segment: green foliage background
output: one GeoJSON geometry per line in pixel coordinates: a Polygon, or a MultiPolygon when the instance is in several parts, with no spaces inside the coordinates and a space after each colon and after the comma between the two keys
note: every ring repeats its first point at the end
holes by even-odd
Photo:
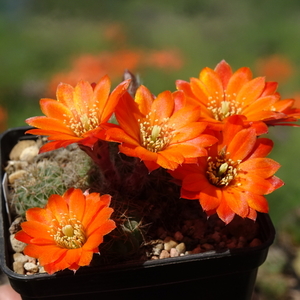
{"type": "MultiPolygon", "coordinates": [[[[7,127],[23,126],[26,118],[41,114],[38,103],[40,98],[46,97],[45,87],[54,73],[69,69],[72,58],[84,53],[95,54],[105,50],[113,50],[111,45],[103,37],[103,30],[111,23],[117,22],[123,24],[130,46],[135,49],[161,49],[178,48],[184,54],[185,65],[181,70],[165,73],[150,69],[140,74],[145,85],[155,94],[167,89],[175,90],[174,80],[198,76],[200,70],[207,66],[213,68],[223,58],[235,69],[244,66],[252,68],[256,76],[265,74],[256,74],[255,67],[257,60],[275,54],[283,55],[291,61],[295,70],[292,78],[278,86],[282,97],[290,97],[300,90],[300,42],[300,2],[291,0],[273,1],[268,0],[230,1],[213,0],[209,1],[199,0],[155,0],[149,1],[125,0],[64,0],[41,1],[37,0],[1,0],[0,8],[0,103],[8,112],[7,127]]],[[[300,204],[300,188],[298,172],[300,144],[300,128],[272,128],[269,133],[275,141],[275,147],[271,157],[280,162],[282,167],[278,174],[287,184],[269,196],[270,213],[276,225],[300,204]]]]}

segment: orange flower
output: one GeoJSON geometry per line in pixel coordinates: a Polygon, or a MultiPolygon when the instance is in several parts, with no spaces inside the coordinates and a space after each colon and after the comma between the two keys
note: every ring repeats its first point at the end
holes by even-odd
{"type": "Polygon", "coordinates": [[[76,271],[79,267],[89,265],[92,259],[93,253],[99,252],[98,246],[103,242],[103,236],[109,233],[116,227],[115,222],[109,219],[113,211],[109,206],[111,198],[111,195],[101,195],[97,193],[83,194],[81,190],[71,188],[63,196],[55,195],[50,196],[49,200],[45,208],[32,208],[26,211],[26,217],[27,221],[21,224],[22,230],[16,234],[16,239],[28,244],[25,248],[24,253],[31,257],[37,258],[46,271],[51,274],[67,268],[76,271]]]}
{"type": "Polygon", "coordinates": [[[238,114],[246,116],[249,123],[256,127],[258,133],[262,134],[267,132],[267,125],[295,125],[285,122],[293,122],[300,118],[300,109],[292,108],[295,100],[291,99],[280,100],[280,94],[276,92],[277,82],[266,82],[264,77],[259,77],[252,79],[252,74],[250,69],[246,67],[241,68],[233,73],[231,67],[223,60],[216,66],[215,70],[208,68],[204,68],[200,73],[199,78],[191,78],[190,83],[180,80],[176,81],[177,89],[184,91],[191,101],[201,105],[203,120],[210,122],[210,127],[217,130],[221,130],[225,119],[230,116],[238,114]]]}
{"type": "Polygon", "coordinates": [[[224,128],[224,132],[218,133],[220,142],[210,147],[207,157],[203,157],[199,158],[198,163],[191,165],[183,165],[170,174],[181,181],[182,185],[181,192],[181,197],[189,199],[198,199],[203,209],[209,215],[217,213],[222,220],[226,223],[230,222],[236,214],[244,218],[256,219],[256,211],[268,213],[268,205],[267,201],[263,195],[269,194],[284,184],[279,178],[273,176],[280,166],[278,163],[266,157],[272,149],[273,145],[272,140],[265,138],[261,138],[257,139],[255,129],[250,127],[246,128],[244,124],[241,116],[232,116],[225,121],[224,128]]]}
{"type": "Polygon", "coordinates": [[[105,75],[96,86],[92,85],[85,81],[78,82],[75,88],[67,84],[60,83],[57,89],[57,100],[49,99],[40,99],[41,110],[46,116],[33,117],[26,120],[27,124],[39,128],[28,130],[27,133],[50,136],[48,138],[51,142],[46,144],[42,147],[40,152],[44,152],[56,149],[61,147],[65,147],[70,144],[78,143],[92,148],[97,139],[94,134],[103,130],[101,125],[108,121],[119,99],[126,90],[130,81],[125,81],[118,85],[110,95],[110,79],[105,75]]]}
{"type": "Polygon", "coordinates": [[[192,162],[196,161],[196,157],[206,155],[207,151],[203,148],[211,145],[217,141],[214,137],[202,133],[206,127],[206,123],[202,123],[198,122],[200,115],[199,107],[185,106],[185,98],[183,92],[177,92],[173,93],[166,91],[154,98],[148,89],[141,85],[137,90],[134,100],[127,92],[120,100],[115,113],[120,126],[115,128],[111,128],[106,132],[108,140],[122,143],[118,146],[121,152],[129,156],[138,157],[143,160],[149,171],[155,170],[160,166],[172,170],[184,162],[192,162]]]}

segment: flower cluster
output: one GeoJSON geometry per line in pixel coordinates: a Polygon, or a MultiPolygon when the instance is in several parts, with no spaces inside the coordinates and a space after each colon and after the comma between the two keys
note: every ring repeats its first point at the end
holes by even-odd
{"type": "MultiPolygon", "coordinates": [[[[265,196],[283,185],[282,181],[274,175],[281,165],[266,156],[272,151],[273,143],[270,139],[259,136],[268,132],[268,125],[283,125],[298,126],[294,123],[300,118],[300,109],[294,108],[292,99],[281,99],[275,82],[267,82],[264,77],[253,78],[250,69],[245,67],[233,72],[229,64],[222,60],[215,69],[205,68],[200,72],[199,78],[191,78],[189,82],[181,80],[176,81],[177,92],[164,91],[155,97],[144,85],[138,85],[134,76],[122,82],[110,93],[110,79],[106,75],[95,85],[82,80],[74,87],[67,84],[59,84],[57,91],[57,100],[41,98],[40,105],[45,116],[28,118],[25,122],[34,127],[26,133],[48,136],[49,142],[41,148],[41,152],[51,151],[75,143],[93,159],[97,166],[106,168],[105,173],[115,187],[121,179],[126,182],[126,178],[118,178],[113,171],[114,166],[105,159],[104,151],[109,151],[108,144],[118,144],[118,151],[114,155],[123,157],[121,161],[132,157],[138,165],[143,164],[147,172],[141,173],[140,180],[136,185],[141,185],[145,177],[158,170],[166,170],[170,180],[180,186],[180,194],[178,198],[197,200],[208,216],[216,213],[225,224],[231,223],[235,215],[245,218],[256,220],[257,212],[268,213],[268,204],[265,196]],[[116,122],[111,121],[114,116],[116,122]]],[[[50,274],[60,269],[69,268],[75,270],[80,266],[89,264],[91,257],[106,234],[114,228],[114,222],[108,219],[112,211],[109,206],[109,195],[101,196],[94,193],[85,196],[78,190],[70,189],[63,197],[56,195],[51,197],[45,209],[31,208],[27,213],[27,222],[22,224],[22,230],[16,237],[28,244],[25,253],[38,258],[50,274]]]]}

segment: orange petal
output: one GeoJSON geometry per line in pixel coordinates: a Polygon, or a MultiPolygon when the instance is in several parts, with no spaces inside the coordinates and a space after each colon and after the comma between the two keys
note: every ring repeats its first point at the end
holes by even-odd
{"type": "Polygon", "coordinates": [[[249,207],[259,212],[268,213],[269,208],[268,203],[265,197],[264,196],[255,194],[250,191],[247,191],[240,196],[245,198],[243,199],[248,202],[249,207]]]}
{"type": "MultiPolygon", "coordinates": [[[[93,231],[95,231],[102,228],[102,225],[104,225],[109,219],[113,211],[113,209],[109,207],[105,207],[107,208],[104,208],[100,211],[98,213],[95,217],[92,223],[85,229],[86,231],[86,235],[89,236],[95,232],[93,231]]],[[[107,234],[104,231],[102,235],[107,234]]],[[[105,227],[105,226],[103,227],[104,229],[105,227]]]]}
{"type": "Polygon", "coordinates": [[[238,70],[233,74],[228,83],[226,90],[226,94],[231,96],[231,97],[235,94],[237,95],[241,89],[245,84],[251,80],[252,76],[251,70],[249,69],[250,68],[244,67],[238,70]]]}
{"type": "Polygon", "coordinates": [[[251,128],[247,129],[245,129],[238,132],[233,138],[231,142],[228,146],[227,150],[230,154],[230,158],[235,161],[240,160],[242,160],[250,153],[254,146],[256,142],[256,134],[255,129],[251,128]]]}
{"type": "Polygon", "coordinates": [[[186,82],[188,81],[180,80],[176,80],[176,86],[177,90],[182,91],[183,91],[185,95],[189,98],[194,98],[195,96],[193,92],[192,91],[190,83],[186,82]]]}
{"type": "Polygon", "coordinates": [[[217,73],[213,70],[207,67],[200,72],[199,78],[203,83],[206,87],[209,92],[209,95],[215,98],[218,97],[219,97],[219,101],[223,100],[223,87],[222,82],[220,78],[217,73]]]}
{"type": "Polygon", "coordinates": [[[257,77],[246,83],[237,94],[236,101],[244,105],[245,106],[249,105],[259,98],[265,86],[265,79],[262,77],[257,77]]]}
{"type": "Polygon", "coordinates": [[[22,230],[18,231],[15,235],[15,239],[16,239],[24,243],[29,244],[32,238],[31,236],[26,233],[22,230]]]}
{"type": "Polygon", "coordinates": [[[59,195],[54,194],[49,197],[48,202],[46,206],[46,209],[50,210],[55,218],[60,222],[62,221],[64,216],[69,214],[69,210],[66,202],[63,197],[59,195]]]}
{"type": "Polygon", "coordinates": [[[171,140],[169,144],[180,143],[191,140],[195,138],[199,137],[204,130],[206,126],[206,124],[201,122],[193,122],[179,129],[171,140]]]}
{"type": "Polygon", "coordinates": [[[244,191],[234,188],[228,188],[224,189],[223,194],[224,198],[227,203],[227,204],[232,211],[243,218],[247,216],[249,211],[248,204],[245,198],[240,196],[243,192],[244,191]]]}
{"type": "Polygon", "coordinates": [[[283,112],[288,108],[292,107],[295,101],[294,99],[284,99],[286,100],[281,100],[276,102],[274,105],[276,111],[283,112]]]}
{"type": "Polygon", "coordinates": [[[111,85],[111,83],[109,78],[107,75],[102,77],[96,85],[94,89],[93,101],[91,101],[90,107],[91,109],[93,104],[96,104],[98,110],[98,114],[99,120],[101,120],[104,109],[107,104],[109,96],[111,85]]]}
{"type": "Polygon", "coordinates": [[[260,157],[264,157],[268,155],[271,151],[273,147],[273,143],[274,144],[272,140],[267,138],[260,138],[256,140],[255,147],[254,145],[253,151],[247,159],[251,159],[260,157]]]}
{"type": "MultiPolygon", "coordinates": [[[[201,107],[193,107],[187,106],[175,112],[170,118],[168,122],[171,126],[172,126],[176,125],[176,129],[178,130],[183,127],[188,125],[193,122],[194,123],[198,121],[199,121],[201,115],[200,108],[201,107]]],[[[202,124],[200,123],[197,124],[202,128],[202,132],[205,129],[206,125],[205,123],[202,124]]]]}
{"type": "MultiPolygon", "coordinates": [[[[42,129],[44,131],[44,135],[47,135],[47,130],[65,133],[74,136],[74,132],[67,127],[63,122],[63,120],[60,120],[43,116],[39,116],[37,117],[33,117],[26,119],[26,123],[29,125],[42,129]]],[[[30,133],[30,130],[26,132],[30,133]]]]}
{"type": "Polygon", "coordinates": [[[79,266],[88,266],[90,263],[93,257],[93,252],[91,251],[82,251],[82,253],[80,257],[80,259],[78,263],[79,266]]]}
{"type": "MultiPolygon", "coordinates": [[[[189,191],[192,191],[199,192],[203,190],[208,189],[208,192],[212,191],[209,189],[211,185],[208,181],[205,175],[201,173],[191,173],[189,174],[183,178],[182,185],[183,188],[189,191]]],[[[215,194],[213,191],[213,195],[215,194]]]]}
{"type": "Polygon", "coordinates": [[[123,129],[117,127],[115,128],[111,128],[106,131],[107,140],[116,142],[120,143],[124,143],[129,144],[133,146],[138,146],[140,145],[138,140],[135,139],[135,135],[134,137],[128,135],[123,129]]]}
{"type": "Polygon", "coordinates": [[[48,99],[41,99],[40,102],[40,106],[43,113],[47,116],[51,118],[63,120],[67,118],[68,119],[72,118],[74,116],[73,115],[69,108],[64,104],[56,100],[48,99]]]}
{"type": "Polygon", "coordinates": [[[103,236],[109,233],[114,229],[116,228],[115,222],[112,220],[108,220],[104,223],[98,228],[90,235],[89,236],[86,242],[83,247],[83,249],[91,251],[92,250],[98,247],[103,241],[103,236]]]}
{"type": "Polygon", "coordinates": [[[252,103],[244,109],[243,108],[242,114],[247,115],[247,116],[249,119],[251,115],[251,120],[260,120],[255,118],[255,114],[262,111],[263,110],[270,110],[273,105],[278,101],[278,96],[274,95],[270,95],[270,96],[261,97],[254,102],[252,103]]]}
{"type": "Polygon", "coordinates": [[[74,89],[73,98],[74,103],[74,107],[76,111],[79,115],[83,114],[87,114],[90,106],[90,103],[93,98],[93,89],[91,85],[86,81],[80,80],[77,84],[74,89]]]}
{"type": "Polygon", "coordinates": [[[230,223],[233,219],[235,215],[235,213],[231,210],[226,201],[222,200],[219,206],[216,211],[221,220],[226,224],[230,223]]]}
{"type": "Polygon", "coordinates": [[[200,203],[203,209],[203,210],[208,211],[215,210],[219,206],[221,202],[222,194],[220,190],[212,185],[208,184],[206,184],[205,188],[203,188],[199,194],[200,203]]]}
{"type": "Polygon", "coordinates": [[[139,110],[145,117],[151,110],[151,106],[153,101],[153,97],[151,93],[145,86],[141,85],[137,90],[135,96],[135,102],[138,104],[139,110]]]}
{"type": "Polygon", "coordinates": [[[69,211],[70,217],[76,216],[77,220],[82,221],[85,212],[86,202],[85,197],[80,189],[74,189],[71,194],[69,200],[69,211]]]}
{"type": "Polygon", "coordinates": [[[174,100],[170,91],[164,91],[158,95],[156,99],[154,99],[151,108],[151,113],[152,111],[151,118],[153,123],[153,125],[156,119],[161,120],[168,118],[172,115],[174,108],[174,100]]]}
{"type": "Polygon", "coordinates": [[[67,263],[67,264],[71,265],[75,263],[76,264],[78,264],[80,257],[82,253],[82,248],[78,248],[74,249],[69,249],[66,253],[64,257],[64,259],[67,263]]]}
{"type": "Polygon", "coordinates": [[[126,134],[136,139],[139,139],[140,131],[138,119],[142,120],[143,119],[143,115],[139,112],[138,107],[129,93],[126,93],[120,100],[117,107],[116,108],[115,114],[119,124],[126,134]]]}
{"type": "Polygon", "coordinates": [[[203,82],[196,78],[191,78],[191,84],[190,82],[191,88],[191,90],[194,95],[193,97],[195,98],[195,96],[198,102],[201,103],[205,106],[207,105],[208,101],[208,97],[211,97],[210,92],[203,82]]]}
{"type": "Polygon", "coordinates": [[[130,82],[131,81],[127,80],[119,84],[112,92],[109,97],[106,105],[101,116],[101,123],[103,123],[107,122],[113,113],[120,99],[126,91],[127,87],[128,88],[130,82]]]}
{"type": "Polygon", "coordinates": [[[174,112],[175,112],[183,108],[186,104],[186,98],[185,94],[181,91],[177,91],[173,93],[174,105],[174,112]]]}
{"type": "Polygon", "coordinates": [[[274,190],[272,183],[265,179],[257,175],[253,174],[252,173],[250,177],[248,173],[245,175],[241,174],[238,176],[242,179],[242,183],[241,188],[247,191],[249,191],[259,195],[264,195],[268,194],[274,190]]]}
{"type": "Polygon", "coordinates": [[[32,237],[37,237],[46,238],[50,240],[52,240],[54,239],[50,237],[50,228],[49,226],[39,222],[35,221],[26,221],[21,224],[22,230],[26,233],[32,237]]]}
{"type": "Polygon", "coordinates": [[[26,211],[26,220],[29,221],[34,221],[38,222],[43,223],[50,226],[52,223],[52,214],[50,213],[46,210],[42,208],[34,207],[35,208],[31,208],[26,211]]]}
{"type": "MultiPolygon", "coordinates": [[[[280,164],[273,160],[269,158],[252,158],[254,159],[249,159],[243,162],[239,165],[239,168],[243,171],[250,173],[253,173],[262,177],[262,178],[266,178],[270,177],[275,174],[278,169],[280,168],[280,164]]],[[[250,177],[253,174],[249,174],[250,177]]]]}
{"type": "Polygon", "coordinates": [[[73,95],[74,89],[71,85],[63,83],[60,83],[57,88],[56,96],[58,101],[67,106],[70,110],[74,109],[73,95]]]}
{"type": "Polygon", "coordinates": [[[180,151],[180,147],[183,151],[185,149],[179,145],[178,145],[179,147],[174,146],[172,147],[168,147],[166,150],[158,152],[158,158],[160,155],[164,157],[165,160],[168,160],[176,163],[177,164],[181,164],[184,162],[185,156],[184,152],[180,151]]]}
{"type": "Polygon", "coordinates": [[[227,88],[228,83],[232,75],[232,70],[229,64],[224,60],[223,60],[219,63],[218,63],[214,70],[215,70],[216,74],[217,73],[221,80],[222,81],[223,89],[226,90],[227,88]]]}

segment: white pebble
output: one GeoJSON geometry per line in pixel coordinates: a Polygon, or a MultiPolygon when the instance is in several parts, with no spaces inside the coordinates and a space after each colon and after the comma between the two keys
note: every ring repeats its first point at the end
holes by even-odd
{"type": "Polygon", "coordinates": [[[25,270],[29,272],[36,273],[39,271],[39,268],[36,264],[28,262],[24,264],[24,266],[25,270]]]}
{"type": "Polygon", "coordinates": [[[170,256],[173,257],[178,257],[179,256],[179,252],[175,249],[177,248],[171,248],[170,251],[170,256]]]}
{"type": "Polygon", "coordinates": [[[16,238],[15,240],[15,234],[11,234],[10,236],[10,240],[12,247],[15,252],[22,252],[26,246],[26,244],[22,242],[17,240],[16,238]]]}
{"type": "Polygon", "coordinates": [[[170,257],[170,253],[166,250],[162,250],[162,252],[160,254],[159,258],[161,259],[170,257]]]}
{"type": "Polygon", "coordinates": [[[13,268],[14,272],[18,274],[23,274],[21,275],[25,274],[24,265],[24,263],[20,261],[16,261],[14,262],[13,263],[13,268]]]}
{"type": "Polygon", "coordinates": [[[38,154],[39,153],[39,149],[36,144],[32,146],[28,147],[23,150],[20,155],[20,160],[24,161],[28,161],[29,162],[33,160],[38,154]]]}

